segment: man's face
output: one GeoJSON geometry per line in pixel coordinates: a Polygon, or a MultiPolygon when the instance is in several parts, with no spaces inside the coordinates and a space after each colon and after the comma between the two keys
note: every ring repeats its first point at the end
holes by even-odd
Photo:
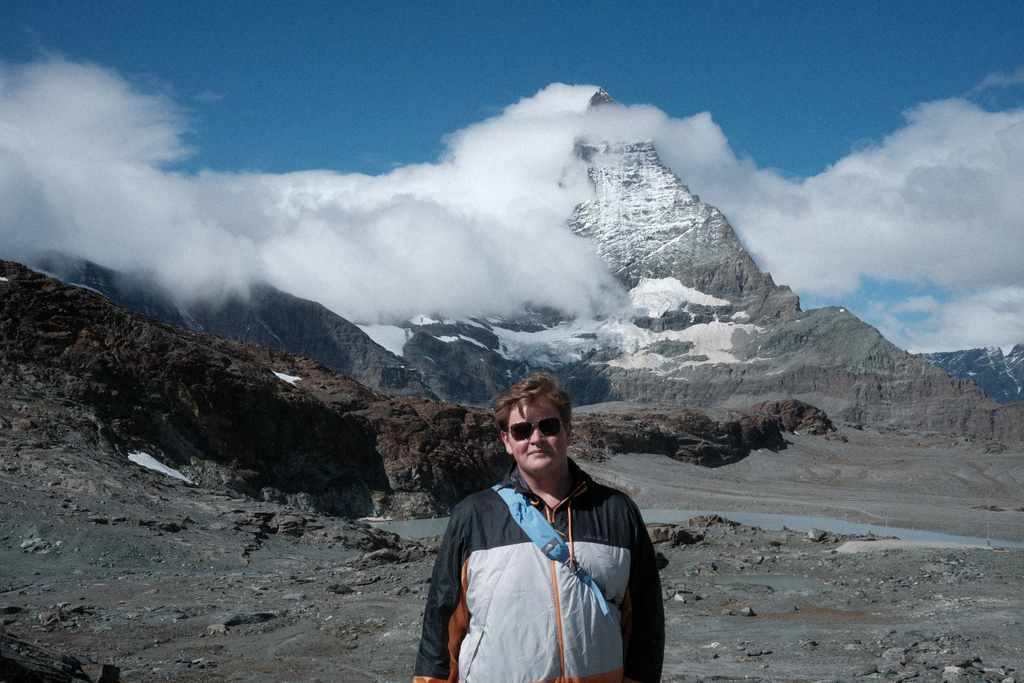
{"type": "Polygon", "coordinates": [[[559,411],[549,399],[540,399],[532,404],[520,406],[511,413],[508,421],[509,429],[500,433],[507,451],[516,460],[521,472],[527,476],[536,479],[543,479],[549,476],[560,475],[567,470],[567,450],[571,436],[571,424],[562,424],[557,433],[546,437],[538,426],[539,421],[552,418],[559,419],[559,411]],[[514,438],[513,433],[516,424],[529,422],[533,427],[528,437],[518,440],[514,438]]]}

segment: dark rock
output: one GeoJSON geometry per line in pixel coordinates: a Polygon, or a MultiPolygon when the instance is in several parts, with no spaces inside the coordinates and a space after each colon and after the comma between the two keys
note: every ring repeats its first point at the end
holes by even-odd
{"type": "Polygon", "coordinates": [[[822,410],[801,401],[794,399],[767,401],[754,404],[751,409],[769,414],[778,419],[783,429],[788,432],[797,432],[814,435],[823,435],[837,430],[828,417],[822,410]]]}
{"type": "Polygon", "coordinates": [[[250,613],[242,612],[236,612],[223,615],[219,617],[213,617],[212,620],[215,624],[221,624],[227,627],[268,622],[278,617],[278,614],[267,612],[250,613]]]}
{"type": "Polygon", "coordinates": [[[656,552],[656,564],[659,570],[665,569],[669,564],[669,560],[664,554],[660,552],[656,552]]]}
{"type": "Polygon", "coordinates": [[[94,683],[117,683],[120,679],[120,669],[115,666],[107,664],[86,664],[81,667],[84,674],[94,683]]]}
{"type": "Polygon", "coordinates": [[[429,554],[426,549],[412,547],[399,550],[391,549],[383,549],[364,554],[346,561],[347,565],[357,568],[363,569],[386,564],[401,564],[411,562],[425,557],[429,554]]]}
{"type": "MultiPolygon", "coordinates": [[[[4,631],[0,631],[0,680],[12,683],[70,683],[74,681],[94,681],[84,673],[78,659],[61,655],[43,648],[18,639],[4,631]]],[[[106,683],[117,678],[107,679],[106,683]]]]}
{"type": "Polygon", "coordinates": [[[747,456],[752,449],[784,447],[780,426],[775,418],[761,413],[738,413],[725,420],[717,421],[701,411],[684,409],[670,412],[638,409],[620,415],[579,416],[574,419],[574,452],[583,460],[625,453],[648,453],[663,454],[678,460],[709,467],[717,467],[737,461],[747,456]]]}

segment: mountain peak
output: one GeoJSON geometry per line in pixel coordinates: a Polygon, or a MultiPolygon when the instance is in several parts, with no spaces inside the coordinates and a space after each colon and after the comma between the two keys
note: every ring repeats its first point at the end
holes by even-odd
{"type": "Polygon", "coordinates": [[[594,197],[576,207],[570,222],[573,233],[594,241],[600,255],[615,276],[632,290],[644,279],[676,278],[684,285],[710,296],[728,300],[737,311],[744,311],[753,319],[794,313],[799,310],[798,298],[790,292],[776,287],[770,276],[759,269],[742,246],[724,216],[715,208],[699,200],[660,159],[652,142],[590,144],[580,139],[576,146],[576,154],[589,165],[589,175],[595,189],[594,197]]]}
{"type": "Polygon", "coordinates": [[[593,107],[608,104],[618,104],[604,89],[599,87],[590,100],[588,106],[593,107]]]}

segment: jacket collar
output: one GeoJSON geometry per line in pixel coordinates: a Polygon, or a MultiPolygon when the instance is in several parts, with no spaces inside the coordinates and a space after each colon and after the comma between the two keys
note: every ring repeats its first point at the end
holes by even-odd
{"type": "MultiPolygon", "coordinates": [[[[591,477],[578,466],[570,457],[568,463],[570,478],[570,491],[567,500],[581,493],[593,483],[591,477]]],[[[517,464],[513,463],[500,484],[500,488],[512,488],[517,492],[522,493],[532,500],[536,497],[523,479],[517,464]]]]}

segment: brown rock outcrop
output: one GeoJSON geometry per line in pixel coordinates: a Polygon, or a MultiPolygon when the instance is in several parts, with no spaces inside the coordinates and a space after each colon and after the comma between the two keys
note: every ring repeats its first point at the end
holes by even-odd
{"type": "Polygon", "coordinates": [[[777,418],[785,432],[801,432],[813,435],[823,435],[837,430],[830,420],[822,410],[796,399],[785,399],[781,400],[760,402],[752,406],[752,410],[766,413],[777,418]]]}
{"type": "Polygon", "coordinates": [[[25,436],[37,442],[76,443],[124,456],[134,451],[145,452],[202,485],[229,488],[254,497],[281,495],[298,507],[352,516],[386,513],[401,516],[443,514],[462,497],[491,484],[510,463],[498,444],[490,416],[483,411],[416,398],[396,399],[371,390],[311,359],[267,348],[228,341],[206,334],[166,325],[117,306],[96,293],[64,284],[13,263],[0,261],[0,363],[4,369],[0,392],[13,400],[0,405],[0,420],[12,424],[26,421],[25,436]]]}
{"type": "Polygon", "coordinates": [[[709,467],[716,467],[735,462],[747,456],[752,449],[784,447],[785,443],[778,419],[770,415],[753,412],[737,413],[719,421],[702,412],[694,410],[676,410],[670,411],[637,410],[618,415],[579,416],[574,419],[574,451],[580,459],[593,459],[615,454],[636,453],[662,454],[675,459],[709,467]]]}

